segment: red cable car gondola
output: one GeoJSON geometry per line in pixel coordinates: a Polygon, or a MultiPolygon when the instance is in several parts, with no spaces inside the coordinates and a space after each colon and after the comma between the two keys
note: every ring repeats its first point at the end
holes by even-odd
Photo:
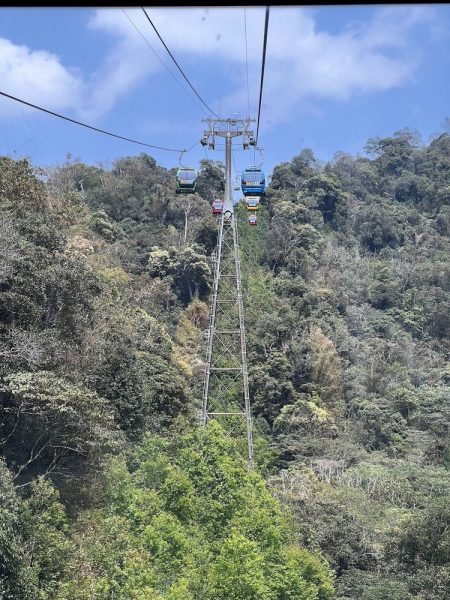
{"type": "Polygon", "coordinates": [[[215,199],[212,203],[212,214],[222,214],[223,210],[223,206],[224,204],[223,200],[219,199],[215,199]]]}

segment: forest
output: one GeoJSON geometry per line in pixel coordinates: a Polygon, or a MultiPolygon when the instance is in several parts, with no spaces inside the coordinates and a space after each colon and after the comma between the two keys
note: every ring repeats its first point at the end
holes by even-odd
{"type": "Polygon", "coordinates": [[[248,227],[245,202],[236,205],[243,281],[256,468],[250,473],[239,456],[240,446],[214,419],[203,429],[199,425],[204,354],[217,224],[209,203],[224,192],[224,166],[220,161],[202,160],[196,194],[175,194],[175,169],[164,169],[148,154],[118,158],[110,169],[89,165],[69,156],[61,166],[37,169],[29,161],[0,156],[0,600],[386,600],[450,600],[450,135],[444,132],[425,145],[415,132],[405,129],[384,138],[368,139],[363,157],[337,152],[332,161],[321,163],[307,147],[290,161],[276,166],[261,202],[257,227],[248,227]]]}

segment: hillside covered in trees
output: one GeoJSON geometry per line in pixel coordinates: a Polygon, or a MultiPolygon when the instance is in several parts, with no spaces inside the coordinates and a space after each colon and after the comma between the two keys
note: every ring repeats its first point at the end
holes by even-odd
{"type": "Polygon", "coordinates": [[[239,440],[233,442],[214,421],[204,431],[198,427],[206,327],[217,226],[208,203],[224,190],[222,163],[203,160],[196,195],[175,195],[175,170],[165,170],[146,154],[118,159],[110,170],[69,159],[63,166],[46,170],[33,169],[27,162],[0,157],[0,446],[0,600],[412,600],[450,599],[450,364],[450,136],[445,133],[425,146],[408,130],[367,142],[368,159],[338,153],[330,163],[320,164],[309,149],[276,167],[262,203],[257,228],[248,228],[244,204],[237,207],[245,299],[251,401],[254,418],[257,471],[249,473],[239,456],[239,440]]]}

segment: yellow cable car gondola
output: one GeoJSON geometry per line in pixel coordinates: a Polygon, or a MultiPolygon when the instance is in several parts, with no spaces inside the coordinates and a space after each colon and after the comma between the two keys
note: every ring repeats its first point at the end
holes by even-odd
{"type": "Polygon", "coordinates": [[[247,196],[245,199],[247,207],[247,210],[251,211],[255,211],[259,210],[260,206],[259,201],[260,203],[260,200],[258,196],[247,196]]]}

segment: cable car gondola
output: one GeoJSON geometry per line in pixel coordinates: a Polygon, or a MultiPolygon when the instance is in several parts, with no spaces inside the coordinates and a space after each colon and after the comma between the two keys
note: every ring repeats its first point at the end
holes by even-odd
{"type": "Polygon", "coordinates": [[[180,167],[177,172],[176,177],[176,193],[195,193],[198,175],[196,170],[191,167],[180,167]]]}
{"type": "Polygon", "coordinates": [[[212,203],[212,214],[222,214],[223,210],[223,206],[224,204],[223,200],[219,199],[215,199],[212,203]]]}
{"type": "Polygon", "coordinates": [[[249,225],[257,225],[257,215],[255,214],[250,214],[248,218],[249,225]]]}
{"type": "Polygon", "coordinates": [[[250,166],[242,173],[241,180],[241,185],[242,191],[245,196],[250,195],[260,195],[264,193],[265,187],[265,176],[263,171],[259,167],[255,166],[250,166]]]}
{"type": "Polygon", "coordinates": [[[247,196],[245,199],[247,206],[247,210],[252,211],[256,211],[260,209],[259,203],[260,199],[259,196],[247,196]]]}

